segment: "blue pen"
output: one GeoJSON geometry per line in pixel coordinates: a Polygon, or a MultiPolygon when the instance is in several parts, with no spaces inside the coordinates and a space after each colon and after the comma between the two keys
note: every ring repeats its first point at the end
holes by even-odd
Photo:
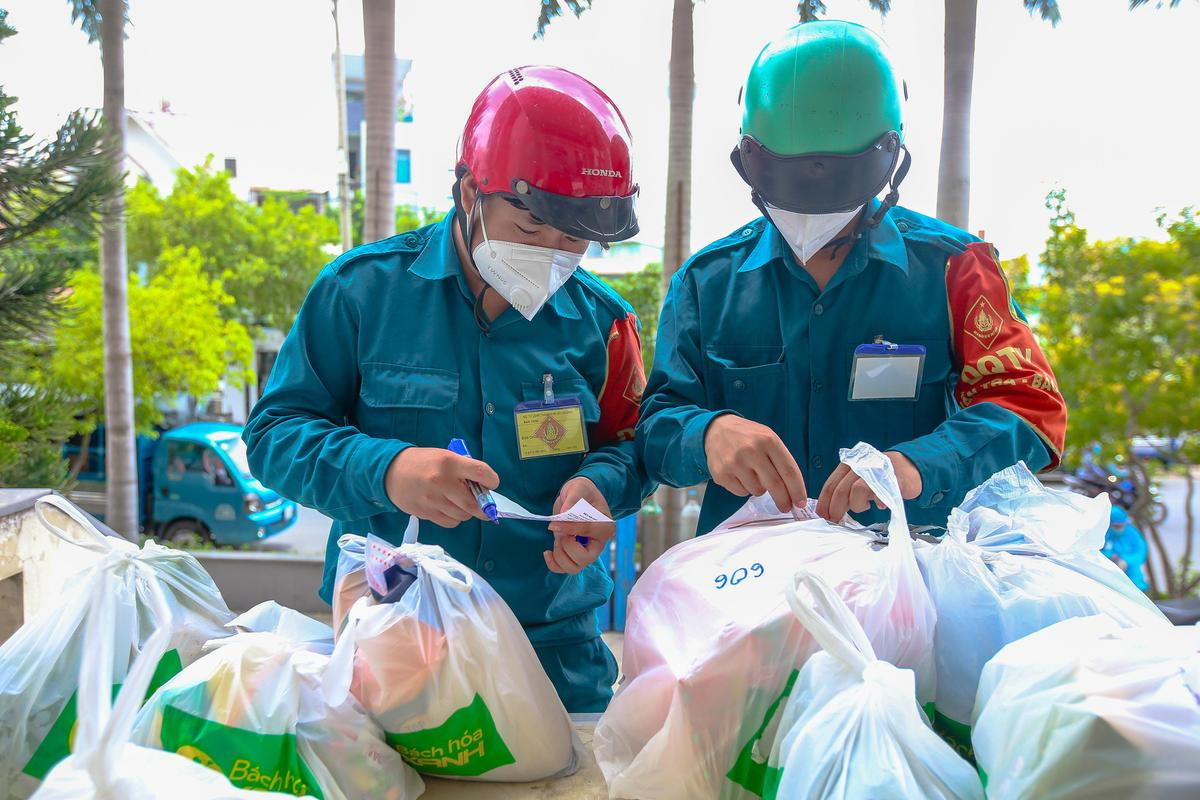
{"type": "MultiPolygon", "coordinates": [[[[483,488],[475,482],[470,480],[465,481],[475,497],[480,508],[493,523],[499,524],[499,514],[495,503],[489,491],[483,488]]],[[[468,458],[472,458],[464,441],[459,438],[453,438],[448,446],[449,451],[468,458]]]]}

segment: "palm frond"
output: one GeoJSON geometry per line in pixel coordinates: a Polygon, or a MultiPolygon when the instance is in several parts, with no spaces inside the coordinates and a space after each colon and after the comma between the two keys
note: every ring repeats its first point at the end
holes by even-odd
{"type": "Polygon", "coordinates": [[[1023,0],[1024,7],[1032,14],[1039,13],[1043,21],[1050,22],[1052,26],[1056,26],[1061,20],[1061,14],[1056,0],[1023,0]]]}
{"type": "MultiPolygon", "coordinates": [[[[102,16],[99,9],[98,0],[68,0],[71,6],[71,15],[72,23],[79,25],[88,37],[90,43],[99,42],[102,16]]],[[[124,30],[130,26],[130,20],[128,12],[128,0],[123,3],[124,9],[124,30]]]]}
{"type": "MultiPolygon", "coordinates": [[[[1166,5],[1172,8],[1176,8],[1181,4],[1182,0],[1169,0],[1169,2],[1164,2],[1164,0],[1156,0],[1156,8],[1162,9],[1166,5]]],[[[1141,6],[1146,5],[1151,1],[1149,0],[1130,0],[1128,9],[1133,10],[1141,6]]]]}
{"type": "Polygon", "coordinates": [[[592,8],[592,0],[542,0],[535,32],[533,38],[538,39],[544,38],[546,30],[554,19],[563,15],[565,11],[570,11],[576,18],[580,18],[584,12],[592,8]]]}
{"type": "Polygon", "coordinates": [[[9,37],[16,34],[17,30],[7,23],[7,16],[8,12],[4,9],[0,9],[0,42],[9,37]]]}

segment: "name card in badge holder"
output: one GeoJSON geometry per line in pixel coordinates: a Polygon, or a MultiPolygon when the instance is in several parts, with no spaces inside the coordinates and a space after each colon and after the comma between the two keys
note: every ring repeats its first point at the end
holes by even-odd
{"type": "Polygon", "coordinates": [[[580,397],[571,395],[555,396],[553,390],[553,377],[547,373],[543,378],[543,400],[526,401],[515,405],[515,417],[519,456],[521,460],[558,455],[586,453],[588,447],[580,397]]]}
{"type": "Polygon", "coordinates": [[[875,343],[859,345],[855,348],[850,380],[849,401],[884,400],[909,400],[914,401],[918,399],[927,349],[921,345],[905,345],[888,342],[879,337],[875,343]]]}

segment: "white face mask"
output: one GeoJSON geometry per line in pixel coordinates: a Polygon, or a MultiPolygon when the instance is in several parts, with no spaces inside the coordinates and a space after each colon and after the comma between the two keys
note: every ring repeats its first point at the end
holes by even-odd
{"type": "Polygon", "coordinates": [[[569,279],[582,260],[582,254],[557,249],[489,239],[484,225],[481,207],[479,217],[484,240],[473,250],[474,262],[482,278],[530,322],[553,293],[569,279]]]}
{"type": "Polygon", "coordinates": [[[769,217],[788,243],[801,265],[806,264],[818,251],[835,238],[840,231],[861,211],[862,206],[849,211],[830,214],[804,214],[776,208],[767,204],[766,209],[769,217]]]}

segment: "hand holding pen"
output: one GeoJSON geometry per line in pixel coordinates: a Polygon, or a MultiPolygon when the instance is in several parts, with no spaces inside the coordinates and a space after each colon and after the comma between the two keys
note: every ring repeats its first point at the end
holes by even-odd
{"type": "MultiPolygon", "coordinates": [[[[468,480],[467,483],[479,507],[491,522],[499,524],[499,513],[490,492],[474,481],[468,480]]],[[[447,447],[450,451],[467,458],[472,458],[464,441],[459,438],[453,438],[447,447]]]]}

